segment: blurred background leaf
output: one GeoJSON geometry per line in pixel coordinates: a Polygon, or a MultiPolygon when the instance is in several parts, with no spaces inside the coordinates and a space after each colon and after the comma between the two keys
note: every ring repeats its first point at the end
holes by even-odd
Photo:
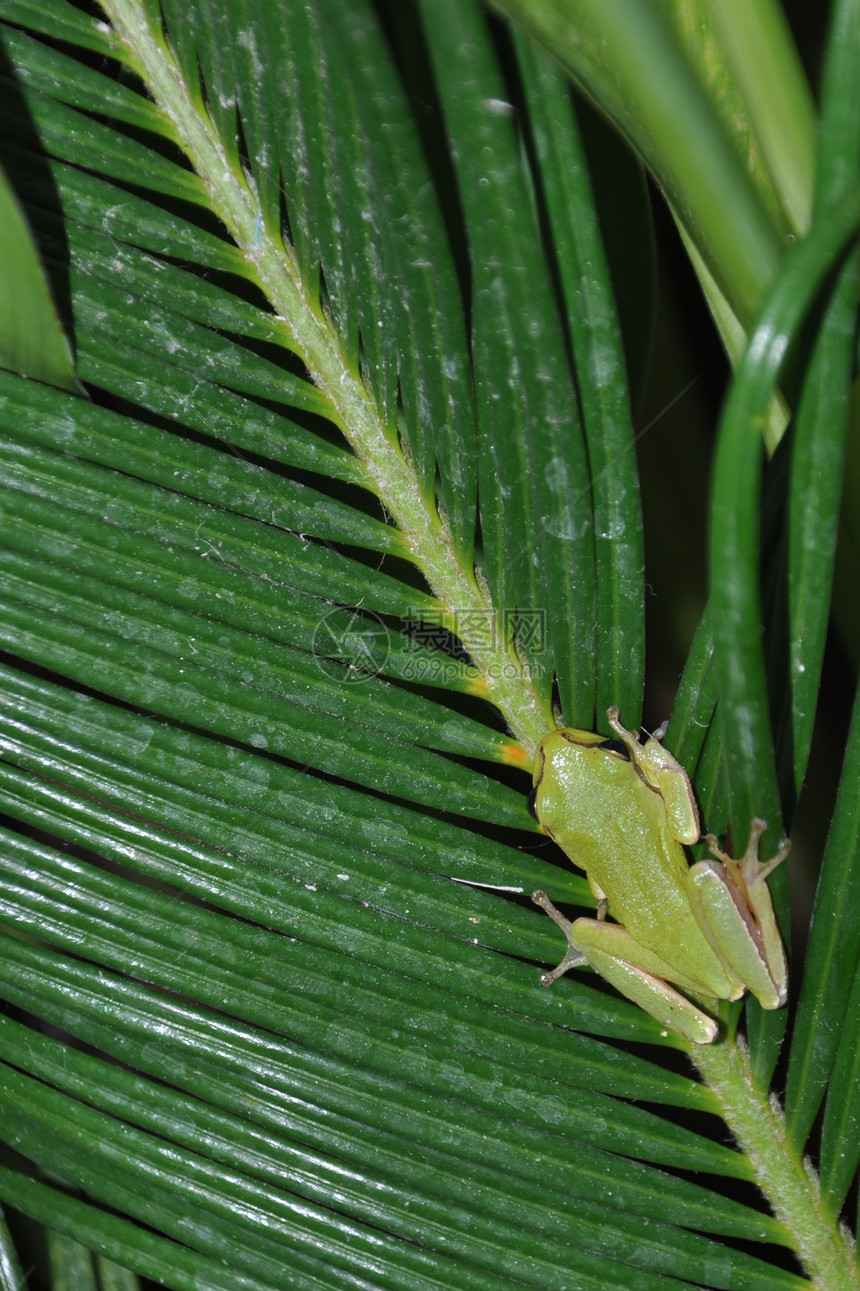
{"type": "Polygon", "coordinates": [[[58,317],[26,219],[17,198],[4,173],[0,169],[0,227],[3,231],[4,254],[0,260],[0,297],[4,305],[0,321],[0,365],[5,368],[71,391],[76,390],[70,349],[58,317]]]}

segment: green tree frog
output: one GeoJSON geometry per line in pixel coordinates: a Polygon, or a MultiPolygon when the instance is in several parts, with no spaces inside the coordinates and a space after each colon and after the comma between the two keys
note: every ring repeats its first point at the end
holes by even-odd
{"type": "Polygon", "coordinates": [[[784,1005],[788,970],[765,878],[789,853],[787,840],[766,864],[758,860],[758,844],[766,825],[755,819],[745,854],[738,861],[720,851],[712,834],[707,839],[714,859],[689,865],[681,844],[691,845],[700,838],[699,817],[690,782],[682,767],[660,743],[661,731],[643,743],[621,725],[617,708],[611,707],[606,716],[618,740],[575,729],[560,729],[546,736],[539,747],[534,770],[533,811],[543,829],[585,873],[597,903],[596,918],[565,919],[542,891],[531,898],[550,915],[568,938],[569,950],[557,968],[540,979],[548,986],[569,969],[587,962],[616,988],[667,1027],[700,1044],[713,1042],[718,1032],[717,1022],[706,1012],[720,1000],[735,1000],[748,988],[767,1010],[784,1005]]]}

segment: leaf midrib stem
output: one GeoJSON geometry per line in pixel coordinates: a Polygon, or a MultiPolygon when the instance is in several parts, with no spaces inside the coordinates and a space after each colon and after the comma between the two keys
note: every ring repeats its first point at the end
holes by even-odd
{"type": "Polygon", "coordinates": [[[848,1235],[829,1223],[822,1210],[816,1173],[790,1147],[782,1108],[755,1084],[748,1048],[742,1040],[730,1039],[718,1044],[696,1046],[693,1057],[699,1070],[722,1104],[724,1117],[756,1172],[757,1182],[778,1217],[786,1226],[794,1248],[819,1291],[857,1291],[860,1283],[854,1247],[848,1235]]]}
{"type": "Polygon", "coordinates": [[[329,399],[334,419],[365,468],[369,484],[403,534],[412,557],[440,603],[447,624],[459,636],[485,680],[488,694],[531,759],[543,735],[554,725],[551,714],[543,704],[513,643],[485,630],[494,610],[480,581],[459,560],[445,519],[422,493],[416,473],[402,451],[394,428],[387,428],[361,376],[351,369],[329,319],[306,293],[294,252],[264,226],[252,180],[237,170],[220,141],[210,119],[192,97],[171,51],[151,28],[138,0],[104,0],[103,6],[132,59],[137,72],[171,122],[175,136],[205,186],[211,207],[237,243],[285,333],[285,346],[301,358],[314,382],[329,399]]]}

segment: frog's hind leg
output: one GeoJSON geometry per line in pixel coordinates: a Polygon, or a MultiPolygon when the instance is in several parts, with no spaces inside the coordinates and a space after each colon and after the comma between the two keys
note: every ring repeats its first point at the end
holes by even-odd
{"type": "Polygon", "coordinates": [[[667,1029],[679,1033],[697,1044],[712,1043],[718,1035],[718,1023],[698,1008],[659,973],[651,971],[650,955],[633,942],[626,930],[616,925],[583,919],[576,921],[571,930],[571,938],[576,941],[591,966],[623,995],[648,1013],[667,1029]]]}
{"type": "Polygon", "coordinates": [[[712,1042],[718,1034],[717,1023],[667,982],[663,974],[669,970],[659,957],[637,945],[624,928],[604,921],[605,909],[598,908],[597,919],[580,918],[572,922],[560,913],[543,891],[533,893],[532,900],[550,916],[567,938],[568,950],[556,969],[542,975],[540,984],[550,986],[570,969],[587,963],[622,994],[642,1008],[664,1026],[699,1044],[712,1042]]]}

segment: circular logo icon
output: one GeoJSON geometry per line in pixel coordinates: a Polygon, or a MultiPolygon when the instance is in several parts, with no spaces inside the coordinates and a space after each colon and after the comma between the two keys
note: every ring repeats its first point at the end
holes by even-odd
{"type": "Polygon", "coordinates": [[[341,682],[358,683],[378,674],[384,666],[389,654],[389,632],[382,620],[376,614],[338,607],[328,612],[317,625],[313,639],[313,653],[318,665],[326,675],[341,682]]]}

